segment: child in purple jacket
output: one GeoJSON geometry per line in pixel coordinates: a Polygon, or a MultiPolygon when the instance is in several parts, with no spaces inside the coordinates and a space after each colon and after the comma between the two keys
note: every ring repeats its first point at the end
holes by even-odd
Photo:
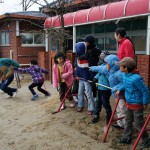
{"type": "Polygon", "coordinates": [[[43,86],[44,80],[43,73],[48,73],[48,70],[46,70],[38,66],[37,60],[31,60],[30,63],[30,67],[28,68],[22,69],[24,68],[18,68],[17,71],[24,73],[28,73],[32,75],[32,77],[33,83],[28,87],[31,92],[33,95],[31,99],[33,101],[37,100],[38,96],[38,93],[37,95],[33,88],[36,87],[37,87],[37,90],[44,94],[46,95],[44,96],[50,96],[51,94],[46,91],[47,90],[42,89],[42,84],[43,86]]]}

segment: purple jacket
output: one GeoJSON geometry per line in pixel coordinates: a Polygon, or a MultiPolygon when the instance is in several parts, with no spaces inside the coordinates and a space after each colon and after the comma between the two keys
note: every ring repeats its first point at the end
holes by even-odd
{"type": "Polygon", "coordinates": [[[18,71],[24,73],[28,73],[32,75],[33,82],[36,83],[40,83],[44,82],[44,78],[42,73],[48,73],[48,70],[41,68],[37,65],[32,65],[31,67],[23,69],[24,68],[18,68],[18,71]]]}

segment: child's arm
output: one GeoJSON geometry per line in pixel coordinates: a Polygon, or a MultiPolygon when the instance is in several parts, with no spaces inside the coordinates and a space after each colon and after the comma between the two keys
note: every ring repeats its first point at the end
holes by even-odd
{"type": "Polygon", "coordinates": [[[94,66],[90,67],[89,71],[102,73],[102,74],[106,75],[110,74],[109,73],[105,64],[103,64],[99,66],[94,66]]]}
{"type": "Polygon", "coordinates": [[[62,74],[62,78],[65,79],[69,78],[71,74],[72,75],[73,74],[73,70],[72,65],[73,64],[69,63],[67,69],[68,67],[68,71],[67,72],[62,74]]]}
{"type": "Polygon", "coordinates": [[[48,74],[50,72],[48,70],[41,68],[42,73],[48,74]]]}
{"type": "Polygon", "coordinates": [[[29,71],[30,73],[29,68],[17,68],[17,72],[18,71],[22,73],[29,73],[29,71]]]}

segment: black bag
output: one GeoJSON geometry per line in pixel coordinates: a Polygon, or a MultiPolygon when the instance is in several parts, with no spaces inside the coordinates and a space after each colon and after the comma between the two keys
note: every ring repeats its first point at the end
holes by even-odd
{"type": "Polygon", "coordinates": [[[71,94],[77,94],[78,92],[79,81],[78,80],[74,80],[74,82],[71,89],[71,94]]]}

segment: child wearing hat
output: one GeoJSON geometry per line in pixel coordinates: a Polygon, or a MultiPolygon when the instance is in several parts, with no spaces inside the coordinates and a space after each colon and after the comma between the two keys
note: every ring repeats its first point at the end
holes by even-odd
{"type": "MultiPolygon", "coordinates": [[[[54,58],[54,62],[55,64],[53,66],[53,88],[59,88],[60,103],[62,101],[65,95],[68,90],[69,89],[67,88],[71,86],[74,79],[73,74],[73,69],[72,65],[68,59],[66,59],[65,55],[61,52],[57,52],[54,58]]],[[[70,93],[69,91],[68,96],[70,102],[70,106],[71,108],[75,107],[75,102],[74,104],[73,97],[71,95],[71,91],[70,93]]],[[[64,103],[61,108],[61,110],[65,109],[65,103],[64,103]]]]}
{"type": "Polygon", "coordinates": [[[77,42],[75,46],[77,57],[77,62],[76,73],[76,77],[79,81],[78,96],[78,107],[77,112],[82,112],[83,109],[85,105],[84,96],[84,92],[86,92],[86,94],[88,101],[88,110],[87,114],[92,116],[94,108],[93,103],[94,105],[94,99],[92,95],[92,91],[90,82],[87,81],[90,80],[90,72],[88,66],[89,68],[89,63],[87,57],[85,56],[87,49],[86,44],[83,42],[78,42],[78,44],[77,42]]]}
{"type": "MultiPolygon", "coordinates": [[[[109,99],[110,99],[111,94],[111,90],[107,88],[102,86],[99,86],[97,87],[98,91],[98,98],[96,102],[96,106],[94,112],[94,118],[92,119],[92,123],[97,123],[99,121],[101,109],[102,109],[102,105],[105,109],[106,113],[106,124],[108,124],[112,113],[112,109],[111,108],[109,99]]],[[[95,77],[94,76],[93,83],[99,82],[98,83],[109,87],[110,85],[109,86],[108,76],[107,76],[100,72],[98,72],[95,77]]],[[[100,65],[101,69],[106,71],[107,72],[108,72],[106,66],[105,62],[104,64],[104,59],[108,54],[109,56],[109,52],[107,51],[103,51],[100,55],[100,65]]],[[[89,70],[94,72],[97,67],[98,66],[93,67],[89,70]]]]}
{"type": "MultiPolygon", "coordinates": [[[[125,123],[126,121],[125,127],[124,134],[122,138],[120,139],[120,143],[129,144],[131,143],[132,137],[132,123],[134,119],[135,124],[135,128],[140,132],[143,126],[145,121],[144,122],[143,112],[146,108],[149,102],[149,91],[140,75],[134,72],[136,65],[135,61],[130,57],[124,57],[120,62],[116,62],[116,65],[119,65],[120,67],[121,72],[123,72],[122,76],[123,80],[123,85],[119,87],[117,92],[116,93],[117,96],[119,96],[121,91],[124,91],[124,93],[126,100],[126,104],[125,123]]],[[[149,140],[147,131],[146,130],[142,136],[142,143],[140,147],[140,149],[142,149],[150,147],[150,142],[149,140]]]]}

